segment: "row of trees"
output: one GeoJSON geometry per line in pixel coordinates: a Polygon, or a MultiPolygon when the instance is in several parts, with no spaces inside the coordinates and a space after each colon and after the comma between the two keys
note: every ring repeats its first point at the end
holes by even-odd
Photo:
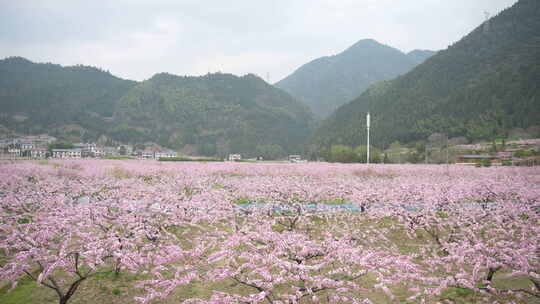
{"type": "Polygon", "coordinates": [[[461,167],[453,170],[451,180],[440,167],[421,168],[397,165],[391,175],[383,169],[359,170],[353,166],[343,168],[325,164],[285,167],[278,165],[264,167],[224,163],[208,166],[186,164],[182,170],[149,164],[129,163],[110,174],[110,168],[98,161],[73,163],[70,167],[56,168],[33,164],[4,166],[0,174],[0,187],[9,191],[0,193],[0,278],[16,283],[24,276],[55,292],[60,304],[69,303],[87,281],[101,274],[132,272],[139,281],[134,287],[141,290],[136,300],[142,303],[161,302],[194,281],[201,284],[205,294],[184,293],[185,303],[264,303],[273,304],[314,303],[358,303],[451,300],[440,296],[450,289],[464,290],[474,295],[474,300],[493,303],[532,302],[540,299],[540,232],[538,207],[540,195],[535,186],[540,182],[536,174],[516,174],[515,169],[504,168],[487,176],[483,170],[461,167]],[[345,213],[337,203],[325,211],[312,210],[310,202],[326,202],[337,199],[352,202],[359,210],[345,213]],[[236,203],[247,198],[247,202],[266,200],[264,204],[253,205],[236,203]]]}
{"type": "MultiPolygon", "coordinates": [[[[367,146],[363,145],[353,148],[349,146],[343,145],[333,145],[329,150],[327,154],[326,160],[330,162],[353,163],[367,163],[367,146]]],[[[377,148],[371,146],[370,153],[370,163],[379,163],[383,160],[381,151],[377,148]]]]}

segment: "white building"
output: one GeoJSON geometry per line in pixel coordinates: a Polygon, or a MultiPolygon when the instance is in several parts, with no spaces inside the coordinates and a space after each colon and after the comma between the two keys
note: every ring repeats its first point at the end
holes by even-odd
{"type": "Polygon", "coordinates": [[[166,151],[164,152],[155,152],[155,157],[156,159],[163,158],[172,158],[177,157],[177,152],[171,151],[166,151]]]}
{"type": "Polygon", "coordinates": [[[144,159],[153,159],[154,157],[154,151],[150,150],[144,150],[143,152],[142,150],[141,157],[144,159]]]}
{"type": "Polygon", "coordinates": [[[31,150],[30,149],[31,157],[34,158],[44,158],[47,156],[47,152],[48,152],[47,148],[43,147],[36,147],[31,150]]]}
{"type": "Polygon", "coordinates": [[[17,146],[10,146],[9,148],[8,146],[7,152],[12,156],[21,156],[22,153],[20,148],[17,146]]]}
{"type": "Polygon", "coordinates": [[[29,142],[21,142],[19,143],[21,151],[28,151],[34,148],[36,146],[33,143],[29,142]]]}
{"type": "Polygon", "coordinates": [[[301,155],[289,155],[288,159],[290,163],[291,162],[295,163],[300,162],[304,162],[301,157],[301,155]]]}
{"type": "Polygon", "coordinates": [[[82,156],[82,150],[79,148],[75,148],[73,149],[53,149],[52,152],[52,156],[55,158],[81,158],[82,156]]]}
{"type": "Polygon", "coordinates": [[[242,159],[241,154],[229,154],[228,160],[231,161],[243,160],[242,159]]]}

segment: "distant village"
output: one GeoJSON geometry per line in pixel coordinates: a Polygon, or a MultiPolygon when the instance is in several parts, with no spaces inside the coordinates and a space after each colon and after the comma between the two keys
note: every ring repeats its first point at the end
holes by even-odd
{"type": "MultiPolygon", "coordinates": [[[[160,159],[170,159],[179,158],[178,152],[154,146],[150,148],[136,149],[130,144],[119,144],[115,146],[105,146],[93,142],[69,144],[70,148],[57,147],[60,142],[56,137],[45,134],[41,135],[30,135],[7,139],[0,139],[0,159],[42,159],[46,158],[61,159],[96,158],[113,158],[160,159]]],[[[444,149],[430,149],[429,162],[426,156],[426,163],[445,163],[466,164],[519,165],[540,165],[539,157],[540,153],[540,139],[523,139],[508,142],[498,149],[489,143],[481,144],[467,144],[455,145],[446,149],[451,152],[446,153],[444,149]]],[[[409,148],[401,148],[396,151],[389,149],[382,151],[386,155],[392,155],[390,163],[406,163],[406,155],[410,153],[409,148]]],[[[233,161],[261,161],[262,157],[244,160],[241,154],[231,154],[224,160],[233,161]]],[[[289,155],[286,160],[293,163],[305,162],[301,155],[289,155]]]]}
{"type": "Polygon", "coordinates": [[[12,139],[0,139],[0,152],[4,158],[55,158],[59,159],[74,158],[96,158],[122,156],[130,156],[145,159],[174,158],[178,156],[177,152],[168,150],[149,149],[139,150],[135,150],[133,146],[129,145],[107,146],[101,146],[95,143],[74,143],[72,148],[50,148],[52,144],[57,143],[57,138],[47,135],[35,135],[31,136],[25,136],[12,139]]]}

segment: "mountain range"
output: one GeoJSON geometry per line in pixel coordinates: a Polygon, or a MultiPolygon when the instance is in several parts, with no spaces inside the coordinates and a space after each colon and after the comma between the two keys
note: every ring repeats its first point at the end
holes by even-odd
{"type": "Polygon", "coordinates": [[[68,141],[93,141],[102,139],[138,145],[154,143],[192,155],[225,156],[229,153],[275,158],[290,154],[302,153],[305,149],[324,151],[336,144],[355,146],[365,143],[365,116],[368,111],[372,116],[372,144],[383,149],[396,141],[407,143],[424,140],[433,133],[444,133],[451,137],[466,137],[469,141],[490,140],[504,136],[513,128],[527,128],[540,123],[540,0],[519,0],[516,4],[498,14],[446,49],[438,52],[416,50],[407,54],[369,39],[360,41],[338,55],[320,58],[304,65],[285,79],[272,86],[253,74],[242,76],[220,73],[191,77],[160,73],[147,80],[139,82],[122,79],[98,68],[79,65],[66,67],[49,63],[34,63],[18,56],[0,60],[0,136],[10,132],[30,134],[46,133],[68,141]],[[316,115],[327,118],[320,123],[316,115]]]}
{"type": "Polygon", "coordinates": [[[372,39],[367,39],[359,41],[344,51],[336,55],[321,57],[303,65],[290,75],[274,85],[286,91],[298,100],[308,105],[314,113],[323,118],[331,114],[335,109],[359,96],[370,85],[380,81],[394,78],[399,75],[407,72],[434,54],[434,51],[422,50],[416,50],[409,53],[404,53],[397,49],[382,44],[372,39]]]}
{"type": "Polygon", "coordinates": [[[153,140],[162,145],[176,149],[183,149],[188,153],[225,156],[229,153],[241,153],[246,156],[264,156],[271,158],[283,156],[287,153],[300,153],[314,126],[314,118],[307,107],[293,99],[289,94],[270,85],[260,78],[251,74],[240,77],[229,74],[216,73],[200,77],[183,77],[162,73],[136,85],[119,100],[114,119],[119,124],[111,131],[114,138],[130,142],[144,139],[148,141],[153,140]]]}
{"type": "Polygon", "coordinates": [[[56,64],[34,63],[19,56],[0,60],[0,123],[1,129],[29,134],[47,133],[69,141],[94,141],[102,137],[115,141],[135,144],[154,143],[190,154],[214,156],[225,156],[229,153],[238,152],[248,156],[282,157],[288,153],[300,153],[315,124],[313,115],[306,106],[293,99],[289,94],[268,84],[255,75],[237,76],[219,73],[198,77],[184,77],[161,73],[141,82],[120,79],[103,70],[85,66],[64,67],[56,64]]]}
{"type": "Polygon", "coordinates": [[[459,41],[431,57],[411,71],[394,79],[374,84],[356,99],[338,108],[317,130],[312,143],[322,148],[337,144],[355,146],[366,142],[366,113],[371,112],[372,121],[371,130],[373,144],[380,147],[386,147],[395,140],[407,143],[425,139],[432,133],[444,133],[451,137],[463,136],[472,141],[504,137],[511,128],[524,128],[540,124],[540,0],[521,0],[481,25],[459,41]]]}

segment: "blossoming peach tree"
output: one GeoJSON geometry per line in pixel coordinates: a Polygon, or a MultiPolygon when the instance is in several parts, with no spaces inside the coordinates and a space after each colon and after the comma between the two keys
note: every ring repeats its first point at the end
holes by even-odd
{"type": "Polygon", "coordinates": [[[158,303],[182,291],[186,285],[198,283],[208,289],[206,293],[181,297],[184,303],[366,303],[437,300],[449,287],[465,288],[486,301],[532,301],[540,299],[540,190],[540,171],[536,168],[480,168],[421,166],[380,166],[313,164],[167,164],[120,161],[78,161],[46,166],[30,163],[3,165],[0,174],[0,277],[15,287],[20,278],[27,277],[57,293],[59,303],[69,303],[84,282],[103,272],[143,274],[133,288],[140,291],[134,300],[144,303],[158,303]]]}

